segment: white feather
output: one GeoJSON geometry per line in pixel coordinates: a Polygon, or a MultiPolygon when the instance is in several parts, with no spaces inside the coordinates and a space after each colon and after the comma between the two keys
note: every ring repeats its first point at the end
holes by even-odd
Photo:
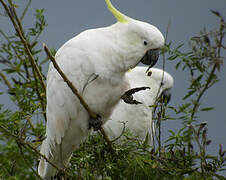
{"type": "Polygon", "coordinates": [[[148,140],[149,145],[152,145],[153,128],[152,117],[152,108],[148,107],[154,105],[155,101],[161,94],[164,90],[173,88],[173,79],[170,74],[160,69],[152,68],[149,70],[153,73],[149,77],[146,72],[146,67],[135,67],[131,72],[126,73],[126,77],[130,85],[130,88],[143,87],[150,87],[150,89],[138,92],[133,95],[134,99],[142,103],[137,105],[133,104],[126,104],[122,99],[119,103],[115,108],[111,116],[110,120],[105,123],[103,127],[105,131],[111,140],[115,139],[115,138],[119,137],[122,132],[125,124],[125,130],[129,130],[133,135],[137,137],[143,142],[148,134],[148,140]],[[162,75],[164,80],[162,82],[162,75]],[[163,72],[165,73],[163,77],[163,72]]]}

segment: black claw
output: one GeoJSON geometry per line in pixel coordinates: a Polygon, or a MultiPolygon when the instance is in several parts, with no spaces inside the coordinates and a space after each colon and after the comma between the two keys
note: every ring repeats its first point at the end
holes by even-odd
{"type": "Polygon", "coordinates": [[[96,131],[100,130],[100,129],[102,125],[101,116],[99,115],[98,114],[96,118],[90,118],[89,121],[89,129],[93,128],[95,132],[96,131]]]}
{"type": "Polygon", "coordinates": [[[141,102],[134,100],[132,95],[130,96],[129,96],[126,94],[124,94],[121,98],[125,103],[130,104],[137,104],[135,105],[140,104],[141,104],[141,102]]]}
{"type": "Polygon", "coordinates": [[[150,89],[150,87],[137,87],[139,88],[134,88],[129,90],[125,92],[121,98],[125,103],[130,104],[137,104],[135,105],[139,104],[143,104],[141,102],[134,100],[132,95],[136,93],[137,92],[141,91],[142,90],[150,89]]]}

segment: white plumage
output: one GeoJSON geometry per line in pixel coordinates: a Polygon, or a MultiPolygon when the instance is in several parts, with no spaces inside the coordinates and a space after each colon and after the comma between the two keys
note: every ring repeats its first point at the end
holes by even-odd
{"type": "MultiPolygon", "coordinates": [[[[153,65],[157,59],[156,54],[156,50],[164,45],[164,37],[157,28],[150,24],[132,19],[118,12],[111,4],[109,0],[106,0],[110,10],[119,21],[109,27],[87,30],[66,42],[57,52],[55,56],[56,61],[61,69],[77,89],[91,109],[102,117],[104,123],[110,116],[115,105],[119,102],[120,98],[128,88],[128,83],[125,78],[125,74],[129,69],[134,67],[143,59],[146,64],[153,65]],[[149,50],[154,50],[154,54],[149,50]],[[93,76],[97,77],[92,80],[93,76]]],[[[66,167],[72,153],[80,144],[88,134],[89,120],[90,118],[87,112],[80,103],[78,99],[63,80],[51,63],[50,64],[47,79],[47,110],[46,108],[47,117],[46,138],[43,142],[40,152],[50,161],[60,168],[66,167]]],[[[56,169],[42,158],[41,158],[38,169],[39,175],[44,178],[49,179],[56,173],[56,169]]]]}
{"type": "Polygon", "coordinates": [[[172,76],[168,73],[160,69],[152,68],[148,71],[152,73],[146,73],[146,67],[137,66],[125,75],[128,80],[130,88],[143,87],[150,87],[150,89],[145,90],[137,92],[133,96],[136,100],[142,103],[137,105],[135,104],[126,104],[122,99],[119,103],[114,110],[109,121],[106,122],[103,127],[105,131],[111,140],[115,139],[115,138],[119,137],[123,130],[124,124],[121,122],[125,122],[125,130],[129,130],[133,135],[137,137],[143,142],[148,134],[148,144],[152,146],[152,137],[154,129],[152,121],[152,108],[148,106],[153,106],[155,102],[160,96],[164,91],[169,90],[173,87],[173,80],[172,76]]]}

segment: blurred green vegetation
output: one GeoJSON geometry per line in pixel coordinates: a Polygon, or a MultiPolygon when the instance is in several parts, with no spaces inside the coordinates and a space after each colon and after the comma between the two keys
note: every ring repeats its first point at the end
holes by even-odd
{"type": "MultiPolygon", "coordinates": [[[[218,155],[207,154],[206,148],[211,142],[207,136],[207,126],[206,121],[198,125],[197,118],[202,119],[201,115],[207,111],[213,110],[214,107],[201,107],[201,101],[203,94],[208,93],[208,89],[214,85],[219,81],[218,76],[223,62],[222,51],[226,48],[223,44],[226,28],[225,21],[219,12],[212,11],[219,23],[219,27],[216,27],[212,32],[205,29],[201,31],[199,36],[192,37],[188,43],[190,48],[186,53],[181,50],[183,45],[173,48],[174,42],[167,43],[162,50],[163,59],[175,63],[175,68],[183,70],[186,75],[190,77],[189,85],[186,93],[182,99],[184,103],[177,107],[172,107],[160,102],[156,104],[153,116],[156,126],[155,147],[150,147],[145,143],[140,142],[128,132],[124,132],[120,145],[112,141],[113,153],[110,149],[103,137],[99,133],[90,135],[77,151],[74,153],[69,165],[64,171],[58,173],[57,178],[64,177],[71,179],[143,179],[192,179],[225,179],[220,172],[225,171],[226,159],[226,155],[220,144],[218,155]],[[180,119],[184,126],[176,132],[170,131],[168,141],[162,142],[161,137],[161,121],[171,120],[180,119]],[[197,113],[202,111],[202,112],[198,118],[197,113]],[[174,117],[169,116],[173,111],[174,117]]],[[[0,0],[1,4],[1,14],[0,18],[8,18],[10,23],[14,25],[14,34],[9,34],[9,32],[4,32],[0,27],[0,35],[2,39],[0,46],[0,83],[6,87],[7,91],[0,91],[1,94],[8,94],[15,107],[6,109],[2,103],[0,106],[0,179],[41,179],[37,173],[37,167],[40,156],[39,151],[39,147],[45,135],[45,124],[46,120],[45,111],[46,102],[45,93],[45,77],[42,70],[48,61],[48,57],[44,55],[44,51],[40,47],[39,37],[47,25],[44,15],[44,9],[37,9],[34,18],[34,25],[29,28],[23,29],[23,19],[26,14],[32,0],[29,0],[24,10],[17,13],[17,7],[16,2],[0,0]]],[[[53,55],[55,50],[51,49],[53,55]]]]}

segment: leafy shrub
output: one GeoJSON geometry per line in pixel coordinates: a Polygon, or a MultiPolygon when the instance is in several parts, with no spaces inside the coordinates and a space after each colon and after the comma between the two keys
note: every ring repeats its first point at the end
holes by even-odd
{"type": "MultiPolygon", "coordinates": [[[[125,139],[119,144],[112,142],[112,150],[108,145],[102,136],[98,134],[94,135],[90,135],[77,151],[73,155],[69,167],[59,172],[58,177],[65,177],[72,179],[146,179],[226,179],[218,173],[225,170],[226,160],[225,152],[220,145],[218,157],[206,153],[206,148],[211,142],[207,136],[207,127],[205,122],[197,125],[197,112],[213,110],[213,107],[201,108],[201,99],[204,93],[217,82],[219,81],[218,76],[223,60],[222,51],[225,47],[223,44],[226,26],[223,18],[219,12],[212,11],[220,21],[219,28],[213,31],[203,30],[199,35],[190,39],[190,52],[182,52],[182,44],[176,48],[172,48],[172,42],[166,44],[162,51],[163,58],[175,62],[175,68],[189,71],[190,83],[188,89],[184,97],[184,103],[177,107],[172,107],[162,103],[156,103],[155,110],[153,116],[156,126],[155,147],[148,147],[146,143],[141,143],[128,132],[124,132],[125,139]],[[178,132],[171,131],[166,142],[161,142],[161,121],[169,119],[179,119],[183,121],[183,128],[179,129],[178,132]],[[175,112],[175,117],[171,117],[166,113],[170,110],[175,112]]],[[[45,96],[45,77],[42,71],[48,60],[48,56],[42,60],[43,49],[38,48],[40,35],[47,26],[43,13],[44,9],[37,9],[35,16],[36,21],[34,26],[24,30],[22,25],[23,19],[32,0],[30,0],[19,18],[17,11],[17,5],[10,0],[7,5],[4,0],[0,0],[2,7],[6,12],[0,16],[3,18],[5,16],[10,18],[15,30],[14,34],[10,34],[3,32],[0,28],[0,34],[4,39],[0,46],[0,82],[7,86],[8,92],[1,91],[2,94],[9,94],[12,101],[16,107],[6,109],[0,104],[0,179],[36,179],[40,178],[37,173],[38,160],[40,157],[39,148],[40,144],[44,138],[46,117],[45,112],[46,101],[45,96]]],[[[52,49],[52,55],[56,52],[52,49]]]]}

